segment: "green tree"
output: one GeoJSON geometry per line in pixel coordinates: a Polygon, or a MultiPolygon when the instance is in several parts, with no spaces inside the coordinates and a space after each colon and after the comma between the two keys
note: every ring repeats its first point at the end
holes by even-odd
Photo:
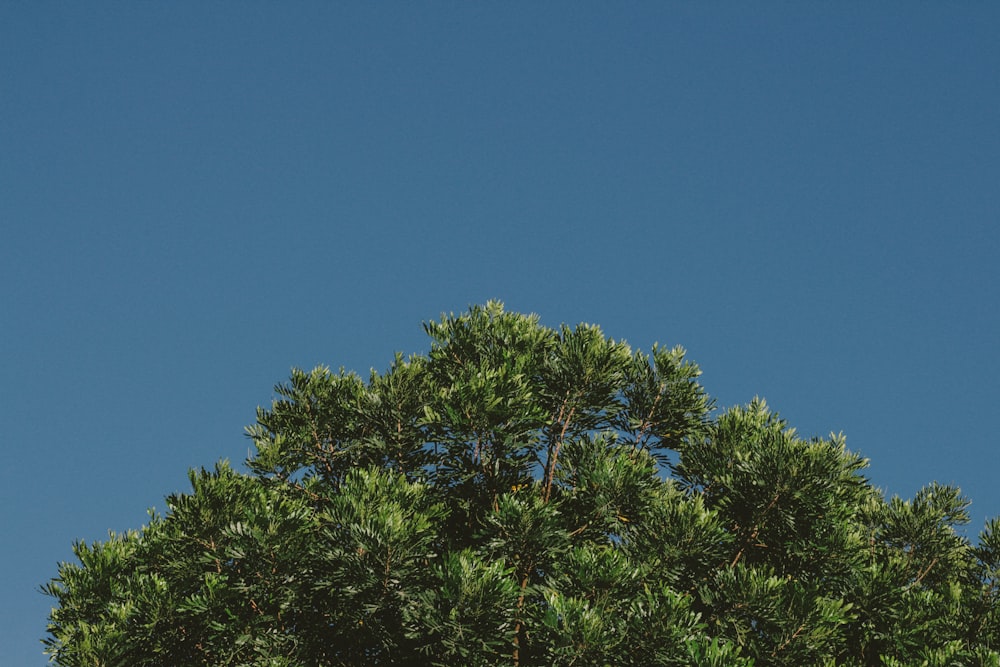
{"type": "Polygon", "coordinates": [[[844,438],[803,439],[760,400],[719,412],[698,382],[699,371],[680,348],[655,347],[647,354],[608,338],[594,325],[553,329],[493,302],[426,324],[430,353],[397,359],[382,375],[296,369],[247,431],[256,448],[243,474],[224,463],[190,473],[191,492],[170,496],[164,516],[154,515],[143,529],[73,548],[78,561],[63,564],[44,590],[56,600],[44,642],[53,664],[68,666],[307,665],[594,665],[797,666],[1000,665],[1000,523],[992,520],[974,545],[957,530],[968,521],[967,502],[956,488],[931,483],[911,500],[887,499],[864,478],[867,461],[846,449],[844,438]]]}

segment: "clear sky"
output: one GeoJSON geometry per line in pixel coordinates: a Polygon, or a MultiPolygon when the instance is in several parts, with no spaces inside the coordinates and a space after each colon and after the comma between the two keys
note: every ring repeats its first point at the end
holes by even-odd
{"type": "Polygon", "coordinates": [[[602,3],[269,3],[10,3],[0,4],[0,417],[3,427],[0,664],[39,666],[49,599],[37,592],[77,541],[140,526],[168,493],[187,490],[186,470],[249,453],[243,430],[294,365],[386,369],[394,353],[426,350],[421,322],[496,297],[513,310],[539,313],[546,324],[593,322],[638,347],[681,343],[704,369],[703,384],[723,407],[762,396],[806,437],[844,431],[850,447],[873,459],[869,476],[889,494],[909,496],[928,481],[956,483],[974,500],[972,535],[1000,508],[996,425],[1000,395],[1000,3],[602,3]]]}

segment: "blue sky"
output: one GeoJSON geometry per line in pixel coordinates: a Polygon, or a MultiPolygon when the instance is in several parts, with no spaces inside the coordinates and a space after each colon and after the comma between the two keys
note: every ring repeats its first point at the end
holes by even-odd
{"type": "Polygon", "coordinates": [[[50,601],[36,591],[71,554],[71,542],[140,526],[165,495],[187,489],[186,469],[247,457],[249,442],[241,432],[293,367],[386,368],[394,353],[426,350],[421,322],[496,297],[513,310],[539,313],[546,324],[593,322],[637,347],[680,343],[703,368],[705,388],[725,407],[762,396],[805,436],[844,431],[850,447],[872,458],[871,479],[890,494],[910,495],[930,480],[959,484],[974,501],[972,533],[1000,510],[1000,487],[994,484],[1000,379],[1000,225],[1000,9],[994,3],[294,3],[11,3],[0,3],[0,410],[4,439],[0,489],[5,545],[1,552],[0,663],[42,666],[41,644],[50,601]]]}

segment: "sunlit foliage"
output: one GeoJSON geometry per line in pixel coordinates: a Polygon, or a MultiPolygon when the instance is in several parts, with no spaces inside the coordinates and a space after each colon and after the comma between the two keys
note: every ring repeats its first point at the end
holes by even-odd
{"type": "Polygon", "coordinates": [[[699,371],[679,347],[640,352],[588,325],[553,329],[493,302],[426,324],[430,353],[396,360],[386,372],[364,379],[352,373],[296,370],[248,430],[256,451],[243,474],[224,464],[190,473],[191,492],[168,497],[166,513],[139,530],[74,547],[78,562],[64,564],[44,589],[55,600],[45,644],[53,663],[69,667],[213,665],[307,666],[342,665],[680,666],[933,665],[1000,665],[1000,524],[991,521],[974,545],[957,529],[968,521],[967,502],[956,488],[932,483],[910,500],[887,499],[864,478],[867,461],[847,449],[843,438],[803,439],[760,400],[719,412],[698,382],[699,371]]]}

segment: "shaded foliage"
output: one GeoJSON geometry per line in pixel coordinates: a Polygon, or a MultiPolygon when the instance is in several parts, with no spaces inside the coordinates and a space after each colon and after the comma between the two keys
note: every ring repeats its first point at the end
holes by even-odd
{"type": "Polygon", "coordinates": [[[56,600],[44,642],[53,664],[68,666],[269,665],[595,665],[800,666],[999,665],[1000,657],[1000,522],[990,521],[975,545],[961,534],[969,505],[957,488],[931,483],[910,500],[887,499],[863,477],[867,462],[846,448],[843,436],[803,440],[760,400],[717,413],[680,347],[637,352],[590,325],[552,329],[492,302],[424,325],[431,342],[429,354],[397,359],[383,374],[295,370],[247,432],[257,448],[244,475],[223,464],[190,473],[191,492],[168,497],[166,513],[139,530],[73,546],[77,562],[60,564],[58,575],[42,589],[56,600]]]}

